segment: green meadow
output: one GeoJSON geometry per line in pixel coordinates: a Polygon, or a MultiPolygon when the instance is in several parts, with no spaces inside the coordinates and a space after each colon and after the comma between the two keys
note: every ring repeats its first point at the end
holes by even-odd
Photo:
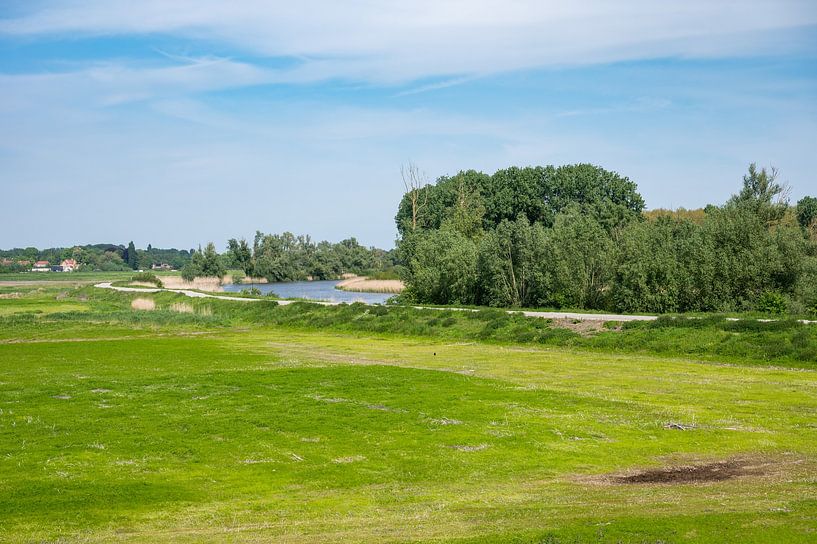
{"type": "Polygon", "coordinates": [[[679,319],[590,330],[496,311],[460,312],[392,307],[292,305],[196,300],[173,294],[114,293],[88,286],[0,286],[0,542],[441,542],[572,543],[815,542],[817,538],[817,326],[787,321],[772,322],[679,319]],[[133,311],[131,301],[138,297],[154,300],[154,311],[133,311]]]}

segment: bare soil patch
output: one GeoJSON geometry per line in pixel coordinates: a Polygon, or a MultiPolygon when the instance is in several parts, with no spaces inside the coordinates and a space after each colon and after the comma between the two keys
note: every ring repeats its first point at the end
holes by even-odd
{"type": "Polygon", "coordinates": [[[758,476],[766,474],[770,463],[762,463],[746,459],[730,459],[725,461],[704,464],[670,467],[646,470],[627,475],[613,477],[612,482],[620,484],[678,484],[712,482],[724,481],[743,476],[758,476]]]}
{"type": "Polygon", "coordinates": [[[555,319],[551,322],[553,326],[570,330],[584,336],[592,335],[605,330],[604,323],[603,321],[591,320],[565,319],[555,319]]]}

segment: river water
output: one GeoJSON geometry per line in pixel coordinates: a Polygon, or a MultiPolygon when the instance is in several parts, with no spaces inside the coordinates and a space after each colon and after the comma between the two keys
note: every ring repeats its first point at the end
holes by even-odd
{"type": "MultiPolygon", "coordinates": [[[[383,293],[369,293],[345,291],[334,289],[339,280],[321,280],[317,281],[305,281],[257,284],[253,285],[264,294],[271,292],[281,298],[300,298],[314,300],[334,302],[362,302],[370,304],[377,303],[383,303],[394,294],[383,293]]],[[[253,286],[248,284],[230,284],[222,286],[225,292],[238,292],[253,286]]]]}

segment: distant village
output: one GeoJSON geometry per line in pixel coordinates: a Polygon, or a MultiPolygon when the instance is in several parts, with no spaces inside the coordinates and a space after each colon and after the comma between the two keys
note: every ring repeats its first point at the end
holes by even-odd
{"type": "Polygon", "coordinates": [[[0,249],[0,273],[27,273],[50,272],[103,271],[108,272],[134,270],[151,270],[162,271],[179,270],[190,260],[194,250],[184,250],[155,248],[148,244],[146,249],[137,249],[131,241],[128,245],[103,243],[38,249],[35,247],[0,249]]]}
{"type": "Polygon", "coordinates": [[[79,265],[75,259],[65,259],[61,261],[59,265],[52,265],[48,260],[41,260],[37,261],[32,264],[30,260],[13,260],[4,258],[0,261],[0,265],[5,266],[10,266],[15,265],[19,267],[25,267],[32,266],[30,270],[32,272],[71,272],[76,270],[79,265]]]}

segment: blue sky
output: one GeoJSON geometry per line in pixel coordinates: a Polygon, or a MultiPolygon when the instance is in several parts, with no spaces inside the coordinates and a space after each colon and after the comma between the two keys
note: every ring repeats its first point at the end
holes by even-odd
{"type": "Polygon", "coordinates": [[[812,1],[626,2],[470,1],[363,2],[157,1],[91,0],[72,2],[6,0],[0,4],[0,247],[134,241],[138,246],[191,247],[212,240],[222,247],[228,238],[288,230],[334,241],[354,235],[364,244],[393,247],[395,209],[402,192],[400,165],[412,160],[432,178],[472,168],[490,172],[503,167],[592,162],[636,180],[649,207],[693,207],[722,202],[737,190],[749,162],[777,166],[794,199],[817,192],[813,161],[817,153],[817,5],[812,1]]]}

